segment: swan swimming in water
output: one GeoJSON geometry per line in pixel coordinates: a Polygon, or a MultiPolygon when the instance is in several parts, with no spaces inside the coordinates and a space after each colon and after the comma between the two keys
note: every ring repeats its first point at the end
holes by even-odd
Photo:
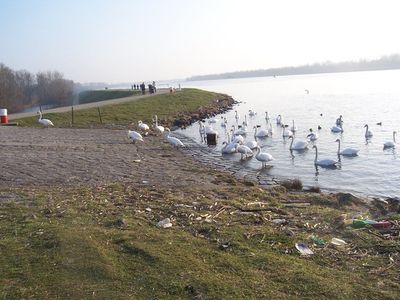
{"type": "Polygon", "coordinates": [[[396,142],[395,137],[397,133],[396,131],[393,131],[393,141],[386,141],[384,144],[384,149],[392,148],[396,148],[395,147],[396,142]]]}
{"type": "Polygon", "coordinates": [[[308,142],[304,141],[296,141],[298,142],[294,143],[294,138],[295,137],[291,136],[288,138],[291,139],[290,150],[306,150],[308,147],[308,142]]]}
{"type": "Polygon", "coordinates": [[[286,126],[282,125],[283,131],[282,136],[285,137],[289,137],[293,135],[293,132],[285,127],[286,126]]]}
{"type": "Polygon", "coordinates": [[[54,126],[54,125],[51,120],[47,119],[43,119],[42,116],[42,112],[40,111],[38,111],[39,115],[40,115],[38,121],[39,123],[47,128],[50,126],[54,126]]]}
{"type": "Polygon", "coordinates": [[[290,129],[293,133],[297,131],[297,126],[296,128],[295,123],[293,119],[292,122],[292,127],[290,129]]]}
{"type": "Polygon", "coordinates": [[[282,116],[279,114],[276,119],[276,123],[277,125],[281,125],[283,123],[282,116]]]}
{"type": "Polygon", "coordinates": [[[236,121],[240,118],[238,114],[237,110],[235,110],[235,117],[236,121]]]}
{"type": "Polygon", "coordinates": [[[318,150],[316,145],[313,146],[313,147],[315,150],[315,156],[314,163],[317,167],[318,166],[329,168],[336,168],[336,164],[339,162],[334,160],[328,159],[326,159],[318,160],[318,150]]]}
{"type": "Polygon", "coordinates": [[[337,153],[339,157],[339,155],[346,156],[357,156],[359,151],[359,149],[350,148],[346,148],[340,151],[341,143],[340,139],[338,139],[334,142],[338,142],[338,149],[337,153]]]}
{"type": "Polygon", "coordinates": [[[342,125],[340,124],[341,125],[331,127],[331,132],[337,133],[342,132],[344,131],[342,125]]]}
{"type": "Polygon", "coordinates": [[[268,135],[269,135],[267,130],[262,129],[258,130],[259,125],[255,126],[252,128],[255,130],[254,135],[255,139],[256,137],[261,138],[268,137],[268,135]]]}
{"type": "Polygon", "coordinates": [[[371,132],[369,129],[368,124],[365,124],[364,126],[366,129],[365,134],[365,138],[369,138],[373,136],[372,130],[371,132]]]}
{"type": "Polygon", "coordinates": [[[336,126],[341,127],[343,124],[342,116],[341,114],[337,120],[336,118],[336,126]]]}
{"type": "Polygon", "coordinates": [[[253,117],[253,116],[257,115],[255,114],[257,113],[252,110],[249,110],[249,116],[253,117]]]}
{"type": "Polygon", "coordinates": [[[258,147],[258,143],[254,140],[250,140],[252,141],[248,141],[243,144],[248,147],[252,150],[258,147]]]}
{"type": "Polygon", "coordinates": [[[257,148],[257,152],[255,157],[258,161],[262,162],[262,168],[264,168],[266,167],[266,163],[275,159],[273,157],[271,154],[265,152],[261,152],[261,149],[259,145],[257,148]]]}
{"type": "Polygon", "coordinates": [[[234,142],[227,143],[225,140],[223,143],[223,145],[224,145],[221,150],[221,153],[224,154],[232,154],[237,152],[236,146],[238,144],[234,142]]]}
{"type": "Polygon", "coordinates": [[[316,141],[319,137],[318,133],[313,132],[312,128],[309,129],[310,133],[307,135],[307,139],[308,137],[312,142],[316,141]]]}
{"type": "Polygon", "coordinates": [[[236,129],[235,125],[232,125],[233,131],[234,129],[233,134],[236,135],[245,135],[247,134],[247,130],[245,126],[240,126],[236,131],[236,129]]]}

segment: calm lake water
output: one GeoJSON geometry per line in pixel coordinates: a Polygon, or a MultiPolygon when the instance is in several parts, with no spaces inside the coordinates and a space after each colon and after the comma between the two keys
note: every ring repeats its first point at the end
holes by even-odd
{"type": "MultiPolygon", "coordinates": [[[[400,161],[396,149],[383,150],[383,142],[392,140],[392,133],[395,129],[400,133],[400,70],[388,71],[360,72],[271,77],[189,82],[182,83],[182,87],[194,87],[228,94],[241,103],[232,110],[223,115],[228,121],[228,127],[243,123],[246,113],[249,133],[245,138],[249,140],[254,139],[253,125],[260,125],[264,129],[268,129],[264,113],[268,111],[273,129],[273,136],[257,140],[263,151],[272,154],[275,160],[268,165],[274,166],[261,174],[265,176],[272,176],[280,178],[300,178],[305,186],[319,186],[322,190],[350,192],[366,196],[395,197],[400,196],[400,161]],[[285,124],[292,125],[293,119],[298,129],[295,135],[296,139],[305,140],[310,128],[319,133],[319,138],[315,143],[318,147],[320,159],[328,158],[338,160],[336,138],[342,139],[342,146],[360,149],[358,157],[342,157],[338,169],[315,168],[314,163],[315,152],[310,143],[309,149],[303,153],[293,152],[293,157],[289,151],[290,141],[282,137],[282,129],[275,124],[278,113],[282,115],[285,124]],[[330,129],[334,124],[339,115],[343,116],[343,133],[332,133],[330,129]],[[368,124],[374,136],[366,142],[364,124],[368,124]],[[257,113],[254,117],[249,116],[249,109],[257,113]],[[235,108],[240,117],[237,123],[235,117],[235,108]],[[323,128],[318,131],[318,125],[323,128]],[[381,126],[376,124],[382,122],[381,126]]],[[[261,163],[254,158],[240,164],[240,154],[223,155],[227,165],[239,164],[249,172],[260,172],[261,163]]],[[[219,132],[218,145],[212,150],[221,153],[222,142],[227,139],[225,130],[220,122],[211,125],[219,132]]],[[[201,143],[198,124],[195,124],[181,132],[201,143]]]]}

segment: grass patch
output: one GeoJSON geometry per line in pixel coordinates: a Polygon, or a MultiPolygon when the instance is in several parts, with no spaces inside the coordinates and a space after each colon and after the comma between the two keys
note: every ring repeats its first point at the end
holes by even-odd
{"type": "Polygon", "coordinates": [[[89,103],[107,100],[120,98],[138,95],[142,94],[141,93],[140,91],[130,90],[124,89],[122,90],[96,90],[84,91],[80,93],[79,94],[79,102],[80,104],[89,103]]]}
{"type": "MultiPolygon", "coordinates": [[[[127,126],[134,122],[135,127],[139,119],[150,125],[155,115],[158,115],[159,123],[165,125],[170,125],[178,114],[186,114],[198,111],[200,107],[205,107],[213,105],[213,101],[217,99],[219,94],[211,92],[195,89],[182,89],[184,90],[171,94],[162,94],[139,100],[116,105],[104,106],[100,108],[103,125],[101,125],[97,108],[74,111],[74,122],[73,127],[80,128],[87,128],[107,126],[111,125],[116,126],[127,126]]],[[[61,113],[52,113],[46,114],[43,117],[52,120],[56,127],[71,127],[71,112],[61,113]]],[[[14,120],[22,126],[27,126],[40,127],[37,121],[37,116],[14,120]]]]}
{"type": "MultiPolygon", "coordinates": [[[[324,231],[330,219],[341,212],[332,208],[314,207],[292,210],[287,217],[293,230],[307,223],[308,227],[293,236],[288,236],[277,226],[268,221],[270,212],[266,211],[242,214],[228,204],[233,200],[245,206],[256,201],[269,202],[272,196],[270,192],[247,186],[223,188],[212,191],[212,195],[191,189],[184,191],[167,190],[163,191],[125,186],[116,184],[93,188],[58,188],[14,190],[2,191],[19,200],[0,203],[0,268],[0,296],[7,299],[34,298],[157,298],[161,299],[184,298],[220,299],[291,298],[346,299],[350,298],[371,299],[396,299],[399,286],[395,275],[381,276],[380,270],[386,270],[387,257],[375,255],[353,258],[356,249],[366,250],[385,244],[366,232],[351,231],[341,236],[349,241],[357,235],[361,238],[352,243],[352,251],[329,248],[314,249],[316,254],[309,258],[302,258],[294,248],[294,242],[306,241],[309,234],[316,233],[326,240],[331,236],[324,231]],[[171,229],[158,229],[155,225],[157,221],[168,216],[174,221],[171,229]],[[125,227],[109,226],[123,214],[125,227]],[[216,215],[218,211],[219,216],[206,223],[207,215],[216,215]],[[196,208],[176,207],[176,203],[191,205],[196,208]],[[153,208],[150,212],[144,209],[149,206],[153,208]]],[[[397,272],[395,267],[384,272],[397,272]]]]}

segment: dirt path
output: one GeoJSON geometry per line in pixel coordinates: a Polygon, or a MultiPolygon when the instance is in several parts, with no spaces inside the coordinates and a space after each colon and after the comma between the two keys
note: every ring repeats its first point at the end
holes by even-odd
{"type": "MultiPolygon", "coordinates": [[[[96,102],[77,105],[74,106],[74,110],[80,110],[90,108],[123,103],[132,101],[136,101],[142,99],[154,96],[160,94],[165,94],[169,92],[169,89],[158,89],[156,94],[150,94],[120,98],[102,101],[96,102]]],[[[21,113],[11,114],[8,116],[10,121],[11,120],[38,115],[37,112],[29,112],[25,113],[21,113]]],[[[46,110],[46,113],[55,113],[68,112],[71,110],[71,106],[62,107],[56,108],[46,110]]]]}
{"type": "Polygon", "coordinates": [[[189,149],[178,150],[171,147],[163,136],[147,136],[144,143],[132,144],[128,138],[126,130],[93,129],[31,128],[7,127],[0,127],[0,140],[2,141],[0,159],[0,187],[28,185],[37,185],[41,186],[54,185],[94,185],[113,182],[119,182],[130,183],[134,185],[169,186],[175,187],[193,185],[206,187],[212,184],[213,176],[208,174],[204,165],[193,160],[189,149]]]}

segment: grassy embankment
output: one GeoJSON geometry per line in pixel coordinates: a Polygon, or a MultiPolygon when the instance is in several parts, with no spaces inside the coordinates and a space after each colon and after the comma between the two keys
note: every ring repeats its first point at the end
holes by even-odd
{"type": "Polygon", "coordinates": [[[398,242],[381,240],[367,231],[351,229],[339,230],[332,227],[333,220],[344,213],[333,206],[332,198],[325,195],[290,195],[280,188],[265,191],[256,187],[245,186],[233,178],[204,169],[220,181],[220,188],[206,191],[190,187],[184,190],[130,187],[118,184],[92,188],[38,188],[8,189],[1,192],[3,199],[13,199],[0,205],[1,251],[0,295],[5,299],[38,298],[81,298],[122,299],[138,297],[143,299],[190,298],[226,299],[261,298],[370,299],[396,299],[399,289],[398,242]],[[315,234],[326,241],[333,237],[340,237],[350,244],[345,247],[313,247],[309,234],[315,234]],[[309,258],[301,257],[294,247],[294,242],[306,241],[316,253],[309,258]],[[312,201],[312,206],[305,208],[285,208],[281,201],[290,199],[312,201]],[[173,228],[159,230],[154,224],[166,217],[173,218],[173,228]],[[277,217],[285,217],[289,223],[288,227],[274,226],[269,219],[277,217]],[[261,207],[253,202],[264,202],[261,207]]]}
{"type": "Polygon", "coordinates": [[[107,100],[120,98],[132,96],[141,95],[141,92],[137,90],[122,89],[120,90],[112,89],[110,90],[96,90],[84,91],[79,94],[79,102],[80,104],[89,103],[107,100]]]}
{"type": "MultiPolygon", "coordinates": [[[[146,123],[150,124],[154,115],[158,115],[160,123],[169,124],[173,121],[176,115],[183,113],[195,112],[199,107],[203,107],[211,104],[218,94],[211,92],[194,89],[184,89],[183,91],[172,94],[163,94],[148,98],[146,100],[134,101],[116,105],[112,105],[100,107],[101,117],[103,124],[119,126],[125,126],[137,121],[141,120],[146,123]]],[[[74,122],[73,127],[80,128],[84,128],[101,127],[99,115],[97,107],[92,109],[78,110],[74,112],[74,122]]],[[[47,114],[44,111],[44,118],[50,119],[55,125],[55,127],[71,127],[71,112],[65,113],[53,113],[47,114]]],[[[36,116],[27,118],[15,120],[21,126],[29,126],[40,127],[36,116]]]]}
{"type": "MultiPolygon", "coordinates": [[[[192,172],[208,174],[216,187],[205,190],[192,185],[182,189],[123,185],[119,183],[96,187],[13,187],[0,189],[0,297],[7,299],[35,298],[40,299],[70,298],[123,299],[137,298],[146,299],[188,298],[208,299],[300,298],[331,299],[396,299],[399,295],[399,241],[383,239],[381,234],[369,228],[353,229],[343,225],[344,214],[348,217],[366,210],[355,202],[341,208],[333,195],[288,192],[282,186],[266,190],[204,166],[193,168],[192,172]],[[328,242],[334,236],[348,241],[348,246],[342,247],[312,245],[311,233],[328,242]],[[295,242],[306,242],[316,253],[310,257],[301,257],[294,247],[295,242]],[[154,224],[166,217],[171,217],[174,226],[169,229],[158,229],[154,224]],[[288,225],[274,225],[270,219],[285,218],[288,225]],[[292,207],[299,202],[309,204],[302,207],[292,207]]],[[[158,96],[143,101],[106,108],[109,122],[130,122],[139,118],[146,120],[156,113],[169,120],[178,112],[205,105],[211,94],[199,91],[188,91],[197,95],[191,104],[182,104],[182,94],[158,96]]],[[[90,116],[89,112],[82,112],[79,127],[92,126],[96,121],[86,123],[84,119],[90,116]]],[[[62,124],[68,125],[68,115],[53,115],[62,124]]],[[[179,155],[175,150],[166,149],[165,155],[179,155]]],[[[36,124],[36,119],[22,121],[25,125],[36,124]]],[[[389,217],[393,220],[399,219],[399,214],[389,217]]]]}

